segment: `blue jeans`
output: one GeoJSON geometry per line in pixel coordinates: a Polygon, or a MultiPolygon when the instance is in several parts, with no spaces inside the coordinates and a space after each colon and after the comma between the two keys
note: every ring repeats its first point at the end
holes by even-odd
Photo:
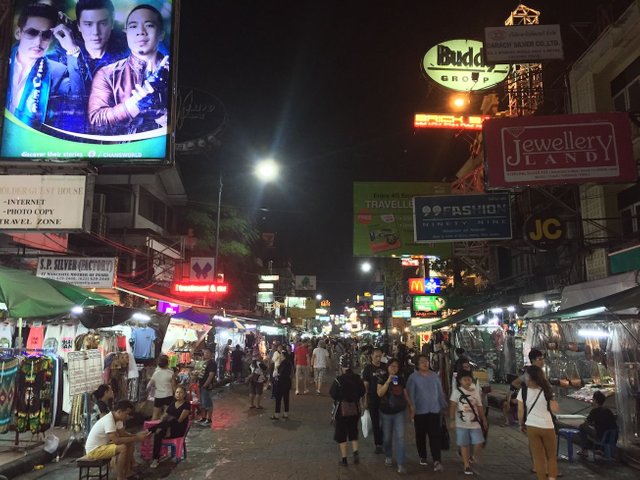
{"type": "Polygon", "coordinates": [[[387,414],[380,412],[380,415],[382,420],[383,440],[383,449],[386,458],[392,458],[393,448],[393,444],[395,444],[397,465],[401,466],[405,466],[405,447],[404,443],[405,429],[405,410],[395,414],[387,414]]]}

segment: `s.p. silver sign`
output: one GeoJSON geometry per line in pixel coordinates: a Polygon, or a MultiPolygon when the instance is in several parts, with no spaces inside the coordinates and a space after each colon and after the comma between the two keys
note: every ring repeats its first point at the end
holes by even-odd
{"type": "Polygon", "coordinates": [[[460,39],[443,42],[431,48],[425,55],[423,59],[423,68],[426,74],[435,82],[447,88],[458,91],[470,91],[488,89],[504,81],[510,72],[510,65],[486,65],[484,57],[483,43],[475,40],[460,39]]]}
{"type": "Polygon", "coordinates": [[[113,288],[116,271],[117,259],[112,257],[108,258],[98,257],[40,257],[38,261],[37,276],[56,280],[87,288],[113,288]]]}
{"type": "Polygon", "coordinates": [[[631,130],[628,115],[624,113],[591,113],[583,114],[490,119],[483,123],[484,146],[487,172],[486,179],[487,186],[496,188],[545,184],[635,182],[637,175],[631,140],[631,130]]]}
{"type": "Polygon", "coordinates": [[[0,230],[11,231],[44,231],[79,230],[83,228],[83,218],[87,181],[85,176],[77,175],[0,175],[0,230]]]}

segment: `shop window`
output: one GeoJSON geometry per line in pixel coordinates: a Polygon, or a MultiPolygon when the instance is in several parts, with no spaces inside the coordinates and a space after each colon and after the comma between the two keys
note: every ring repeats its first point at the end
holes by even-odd
{"type": "MultiPolygon", "coordinates": [[[[611,96],[614,110],[622,112],[632,112],[636,113],[640,112],[640,56],[634,61],[610,83],[611,96]]],[[[636,136],[640,134],[640,129],[633,123],[633,131],[636,136]]]]}
{"type": "Polygon", "coordinates": [[[106,195],[105,210],[106,213],[130,213],[132,204],[132,191],[122,188],[109,188],[102,191],[106,195]]]}
{"type": "Polygon", "coordinates": [[[148,220],[153,221],[153,206],[155,197],[149,193],[146,189],[140,187],[138,214],[148,220]]]}

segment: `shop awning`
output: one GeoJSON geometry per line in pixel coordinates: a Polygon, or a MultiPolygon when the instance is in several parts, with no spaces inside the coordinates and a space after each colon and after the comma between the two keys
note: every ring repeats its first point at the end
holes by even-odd
{"type": "Polygon", "coordinates": [[[534,321],[561,319],[567,320],[592,316],[606,311],[613,312],[623,312],[624,310],[640,308],[640,285],[607,296],[565,309],[538,317],[527,319],[534,321]]]}
{"type": "Polygon", "coordinates": [[[137,296],[154,301],[160,301],[184,306],[191,307],[197,307],[197,305],[180,298],[172,297],[163,293],[156,292],[150,288],[144,288],[128,282],[118,279],[116,289],[137,296]]]}
{"type": "Polygon", "coordinates": [[[517,303],[517,298],[502,298],[470,306],[465,309],[430,325],[431,329],[433,330],[446,327],[453,324],[462,323],[466,322],[475,316],[485,311],[498,307],[509,305],[513,305],[517,303]]]}

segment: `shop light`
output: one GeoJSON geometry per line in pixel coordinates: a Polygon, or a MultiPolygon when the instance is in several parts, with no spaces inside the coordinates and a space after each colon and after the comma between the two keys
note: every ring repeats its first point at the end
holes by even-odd
{"type": "Polygon", "coordinates": [[[477,321],[482,321],[487,317],[483,314],[480,314],[477,318],[476,317],[477,321]]]}
{"type": "Polygon", "coordinates": [[[140,312],[137,312],[133,314],[131,318],[134,320],[139,321],[150,321],[151,319],[152,318],[148,315],[140,312]]]}
{"type": "Polygon", "coordinates": [[[600,313],[603,313],[606,309],[606,307],[602,306],[601,307],[597,307],[580,311],[577,314],[577,316],[588,316],[600,313]]]}
{"type": "Polygon", "coordinates": [[[77,315],[82,314],[84,311],[83,307],[81,306],[76,305],[71,308],[71,313],[77,315]]]}
{"type": "Polygon", "coordinates": [[[548,304],[546,300],[538,300],[533,303],[533,307],[536,308],[540,309],[544,308],[548,306],[548,304]]]}
{"type": "Polygon", "coordinates": [[[489,325],[495,325],[495,326],[499,325],[500,319],[497,317],[494,316],[490,318],[489,319],[487,323],[489,325]]]}
{"type": "Polygon", "coordinates": [[[495,307],[497,308],[492,308],[491,311],[492,313],[497,314],[502,313],[503,309],[501,308],[495,307]]]}
{"type": "Polygon", "coordinates": [[[578,330],[578,335],[589,338],[607,338],[611,336],[612,335],[608,332],[602,330],[590,329],[582,329],[578,330]]]}
{"type": "Polygon", "coordinates": [[[507,311],[511,313],[515,312],[516,310],[517,309],[513,306],[509,306],[508,308],[507,306],[507,311]]]}

